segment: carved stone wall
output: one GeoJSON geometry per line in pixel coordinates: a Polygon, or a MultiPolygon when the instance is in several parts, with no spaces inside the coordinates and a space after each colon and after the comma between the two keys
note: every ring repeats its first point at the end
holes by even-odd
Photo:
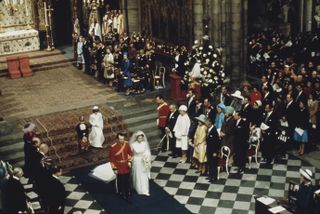
{"type": "Polygon", "coordinates": [[[29,23],[29,24],[33,23],[33,11],[32,13],[33,4],[32,0],[24,0],[24,3],[20,5],[20,3],[11,14],[9,9],[6,5],[5,7],[5,2],[3,1],[0,2],[0,26],[4,32],[5,31],[16,29],[24,29],[27,24],[29,23]]]}
{"type": "Polygon", "coordinates": [[[193,7],[194,5],[192,0],[179,0],[175,1],[169,0],[141,0],[141,6],[140,4],[142,22],[141,23],[141,28],[142,32],[146,35],[150,35],[155,38],[169,43],[185,45],[190,46],[193,42],[194,37],[193,26],[193,7]]]}

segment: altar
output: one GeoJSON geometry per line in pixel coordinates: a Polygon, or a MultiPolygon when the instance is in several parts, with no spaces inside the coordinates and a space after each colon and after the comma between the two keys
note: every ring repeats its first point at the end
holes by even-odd
{"type": "Polygon", "coordinates": [[[2,1],[0,0],[0,56],[5,55],[14,54],[24,52],[35,51],[40,49],[39,33],[36,29],[35,30],[36,26],[34,22],[34,1],[30,0],[22,0],[18,1],[14,0],[8,0],[2,1]]]}
{"type": "Polygon", "coordinates": [[[18,53],[32,51],[39,50],[40,48],[39,35],[37,30],[33,29],[26,29],[22,30],[14,30],[1,33],[0,34],[0,56],[3,55],[13,54],[18,53]]]}

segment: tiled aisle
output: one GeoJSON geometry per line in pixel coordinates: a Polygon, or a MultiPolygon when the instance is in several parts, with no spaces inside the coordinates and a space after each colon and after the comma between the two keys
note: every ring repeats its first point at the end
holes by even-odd
{"type": "MultiPolygon", "coordinates": [[[[151,176],[155,182],[193,213],[199,213],[203,214],[210,213],[229,214],[254,213],[254,195],[267,195],[276,198],[281,198],[287,196],[288,184],[288,180],[299,181],[299,172],[300,167],[306,167],[314,172],[316,180],[319,181],[320,175],[320,170],[315,171],[315,167],[311,166],[307,163],[289,155],[289,159],[276,161],[272,166],[262,165],[258,169],[254,163],[251,170],[246,169],[244,174],[240,175],[235,174],[231,174],[227,177],[225,172],[220,173],[220,180],[212,184],[207,181],[204,176],[199,176],[194,169],[190,169],[190,163],[181,164],[177,162],[180,160],[169,157],[167,153],[161,153],[154,158],[151,176]]],[[[71,176],[61,176],[61,182],[65,184],[67,195],[65,213],[72,213],[75,211],[79,211],[90,214],[101,213],[106,213],[102,208],[79,182],[77,179],[71,176]]]]}
{"type": "MultiPolygon", "coordinates": [[[[246,169],[244,175],[230,174],[227,179],[227,175],[224,171],[220,175],[220,180],[213,184],[209,183],[205,176],[199,176],[194,169],[190,169],[190,163],[183,164],[178,163],[179,159],[168,157],[167,153],[161,153],[154,159],[151,175],[155,182],[182,204],[183,204],[193,213],[199,213],[203,214],[210,213],[237,214],[246,213],[254,213],[255,204],[254,201],[254,195],[267,195],[276,198],[282,198],[287,196],[288,184],[288,180],[299,181],[299,171],[300,167],[305,167],[315,172],[315,167],[310,166],[309,164],[290,155],[288,160],[277,160],[272,166],[261,165],[259,170],[254,162],[252,165],[252,170],[246,169]]],[[[318,181],[320,177],[320,172],[318,169],[315,177],[318,181]]]]}

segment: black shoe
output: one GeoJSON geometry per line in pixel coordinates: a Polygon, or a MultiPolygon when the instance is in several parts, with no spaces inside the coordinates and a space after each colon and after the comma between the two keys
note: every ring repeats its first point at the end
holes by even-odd
{"type": "Polygon", "coordinates": [[[211,177],[207,177],[204,179],[208,180],[212,180],[212,178],[211,177]]]}
{"type": "Polygon", "coordinates": [[[216,180],[217,182],[217,178],[213,178],[208,181],[213,184],[216,180]]]}
{"type": "Polygon", "coordinates": [[[244,169],[243,168],[239,168],[237,173],[239,174],[243,174],[244,173],[244,169]]]}
{"type": "Polygon", "coordinates": [[[168,150],[164,149],[161,149],[162,152],[166,152],[168,150]]]}

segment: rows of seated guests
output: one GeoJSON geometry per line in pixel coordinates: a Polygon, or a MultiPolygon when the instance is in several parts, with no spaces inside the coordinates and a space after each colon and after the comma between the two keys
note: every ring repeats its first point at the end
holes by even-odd
{"type": "Polygon", "coordinates": [[[24,127],[24,142],[25,164],[24,169],[19,168],[17,167],[12,169],[8,164],[1,164],[1,172],[3,172],[1,178],[1,193],[2,209],[4,213],[32,213],[32,207],[28,201],[29,200],[26,196],[25,190],[19,179],[23,176],[28,179],[28,183],[32,185],[32,189],[39,197],[40,206],[43,212],[53,214],[64,213],[64,210],[66,194],[64,185],[59,181],[58,177],[61,176],[62,172],[61,168],[53,163],[52,159],[48,155],[49,148],[47,144],[41,142],[41,140],[36,136],[35,129],[35,125],[31,123],[27,123],[24,127]]]}
{"type": "MultiPolygon", "coordinates": [[[[286,36],[275,31],[268,31],[260,32],[252,34],[249,38],[248,52],[249,56],[249,70],[250,74],[261,77],[269,67],[269,65],[273,62],[281,66],[294,64],[297,68],[303,65],[308,71],[309,64],[318,64],[320,59],[319,44],[320,46],[320,36],[319,32],[315,33],[301,33],[295,36],[286,36]]],[[[311,69],[314,66],[310,65],[311,69]]]]}
{"type": "Polygon", "coordinates": [[[130,37],[125,34],[119,35],[116,29],[109,33],[107,37],[102,37],[95,36],[92,31],[86,38],[83,36],[79,36],[77,47],[77,63],[78,67],[101,82],[115,88],[119,92],[124,91],[126,95],[143,93],[147,90],[154,90],[154,83],[153,79],[155,68],[155,58],[154,49],[155,45],[153,40],[144,37],[137,33],[132,33],[130,37]]]}

